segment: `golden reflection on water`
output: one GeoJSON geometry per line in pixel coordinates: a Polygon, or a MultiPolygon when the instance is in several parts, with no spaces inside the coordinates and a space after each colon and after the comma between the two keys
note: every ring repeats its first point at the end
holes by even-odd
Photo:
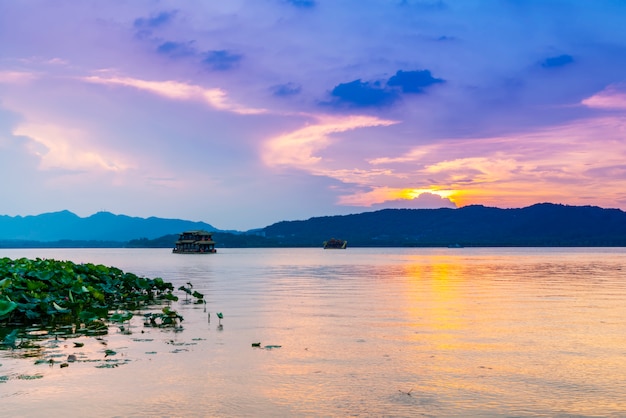
{"type": "MultiPolygon", "coordinates": [[[[626,370],[625,338],[615,325],[623,329],[624,320],[608,323],[606,319],[623,317],[626,310],[620,301],[623,296],[623,283],[618,283],[620,296],[612,295],[606,288],[594,286],[588,274],[591,269],[584,263],[573,271],[560,265],[553,269],[548,265],[532,264],[520,267],[525,271],[520,275],[519,259],[513,266],[505,259],[497,269],[474,261],[454,264],[453,260],[433,256],[430,262],[407,265],[405,277],[408,313],[419,331],[409,337],[415,342],[422,373],[431,377],[427,383],[420,386],[421,390],[440,392],[455,391],[467,410],[491,404],[500,395],[509,407],[521,412],[530,409],[550,411],[575,411],[586,414],[596,414],[608,408],[613,411],[626,411],[623,379],[615,370],[626,370]],[[587,275],[578,283],[580,271],[587,275]],[[538,275],[538,280],[526,280],[538,275]],[[556,275],[551,277],[546,272],[556,275]]],[[[615,268],[609,268],[608,273],[615,273],[615,268]]]]}

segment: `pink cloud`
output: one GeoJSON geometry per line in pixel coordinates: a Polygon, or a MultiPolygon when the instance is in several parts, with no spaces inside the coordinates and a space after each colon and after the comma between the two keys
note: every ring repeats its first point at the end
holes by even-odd
{"type": "Polygon", "coordinates": [[[396,123],[396,122],[375,117],[358,115],[338,116],[319,115],[314,117],[315,122],[297,130],[271,138],[267,141],[263,154],[263,159],[268,166],[292,166],[298,168],[309,168],[322,160],[317,156],[316,152],[327,147],[332,142],[330,136],[334,134],[356,129],[379,126],[388,126],[396,123]]]}
{"type": "Polygon", "coordinates": [[[615,84],[607,87],[600,92],[580,102],[584,105],[592,108],[611,109],[619,109],[623,110],[626,109],[626,86],[619,84],[615,84]]]}
{"type": "Polygon", "coordinates": [[[38,78],[38,75],[32,72],[18,71],[0,71],[0,83],[5,83],[9,84],[18,83],[27,83],[32,81],[38,78]]]}
{"type": "Polygon", "coordinates": [[[240,114],[257,114],[266,113],[265,109],[250,108],[230,101],[227,94],[223,89],[217,88],[205,88],[198,85],[169,80],[163,81],[151,81],[126,77],[112,77],[88,76],[81,79],[86,82],[107,85],[118,85],[134,88],[152,93],[169,99],[178,100],[192,100],[204,102],[213,108],[217,110],[227,111],[240,114]]]}

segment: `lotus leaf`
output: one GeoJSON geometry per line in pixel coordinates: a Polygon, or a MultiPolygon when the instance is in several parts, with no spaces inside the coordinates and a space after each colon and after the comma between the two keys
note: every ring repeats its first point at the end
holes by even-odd
{"type": "Polygon", "coordinates": [[[81,311],[78,316],[78,318],[82,321],[86,323],[88,323],[101,319],[102,317],[106,317],[106,312],[104,316],[103,316],[97,313],[90,311],[81,311]]]}
{"type": "Polygon", "coordinates": [[[181,286],[177,289],[183,291],[188,294],[191,294],[192,293],[191,289],[188,288],[184,286],[181,286]]]}
{"type": "Polygon", "coordinates": [[[60,306],[55,302],[52,302],[54,308],[60,313],[70,313],[71,311],[70,309],[64,308],[60,306]]]}
{"type": "MultiPolygon", "coordinates": [[[[72,327],[62,335],[76,334],[76,331],[90,335],[102,335],[108,332],[108,322],[124,322],[130,320],[133,315],[132,311],[159,301],[177,301],[178,297],[173,294],[174,286],[161,278],[149,279],[111,267],[87,263],[77,264],[72,262],[43,259],[20,259],[0,258],[0,329],[8,330],[8,325],[22,327],[37,324],[38,328],[47,327],[53,330],[59,330],[64,324],[72,327]]],[[[177,312],[165,307],[163,311],[146,317],[146,325],[159,327],[176,326],[184,319],[177,312]]],[[[1,339],[2,345],[15,347],[18,332],[15,330],[1,339]]],[[[191,283],[187,292],[199,300],[203,300],[203,295],[198,292],[191,292],[191,283]]]]}
{"type": "Polygon", "coordinates": [[[0,300],[0,318],[7,315],[13,311],[18,307],[17,303],[14,302],[10,300],[0,300]]]}
{"type": "Polygon", "coordinates": [[[109,317],[109,320],[113,322],[122,323],[130,320],[133,316],[134,315],[130,312],[123,312],[119,313],[119,312],[114,314],[109,317]]]}
{"type": "Polygon", "coordinates": [[[12,332],[5,336],[2,342],[2,344],[7,345],[5,346],[15,347],[15,343],[17,339],[18,330],[14,329],[12,332]]]}

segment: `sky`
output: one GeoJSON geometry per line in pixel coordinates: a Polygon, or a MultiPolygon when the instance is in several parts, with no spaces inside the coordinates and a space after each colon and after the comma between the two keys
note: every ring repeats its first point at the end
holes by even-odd
{"type": "Polygon", "coordinates": [[[21,216],[69,210],[84,218],[102,210],[128,216],[174,218],[207,222],[219,229],[248,230],[281,221],[373,211],[385,208],[452,208],[475,204],[514,209],[544,202],[626,209],[626,2],[619,0],[181,0],[0,0],[0,215],[21,216]]]}

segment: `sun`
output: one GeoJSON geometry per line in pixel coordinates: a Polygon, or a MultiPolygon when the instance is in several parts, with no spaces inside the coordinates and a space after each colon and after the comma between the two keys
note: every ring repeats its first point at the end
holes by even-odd
{"type": "Polygon", "coordinates": [[[412,200],[418,198],[421,194],[426,193],[432,194],[451,201],[454,202],[454,198],[458,193],[458,191],[452,190],[421,189],[412,188],[410,189],[401,189],[399,197],[403,199],[412,200]]]}

